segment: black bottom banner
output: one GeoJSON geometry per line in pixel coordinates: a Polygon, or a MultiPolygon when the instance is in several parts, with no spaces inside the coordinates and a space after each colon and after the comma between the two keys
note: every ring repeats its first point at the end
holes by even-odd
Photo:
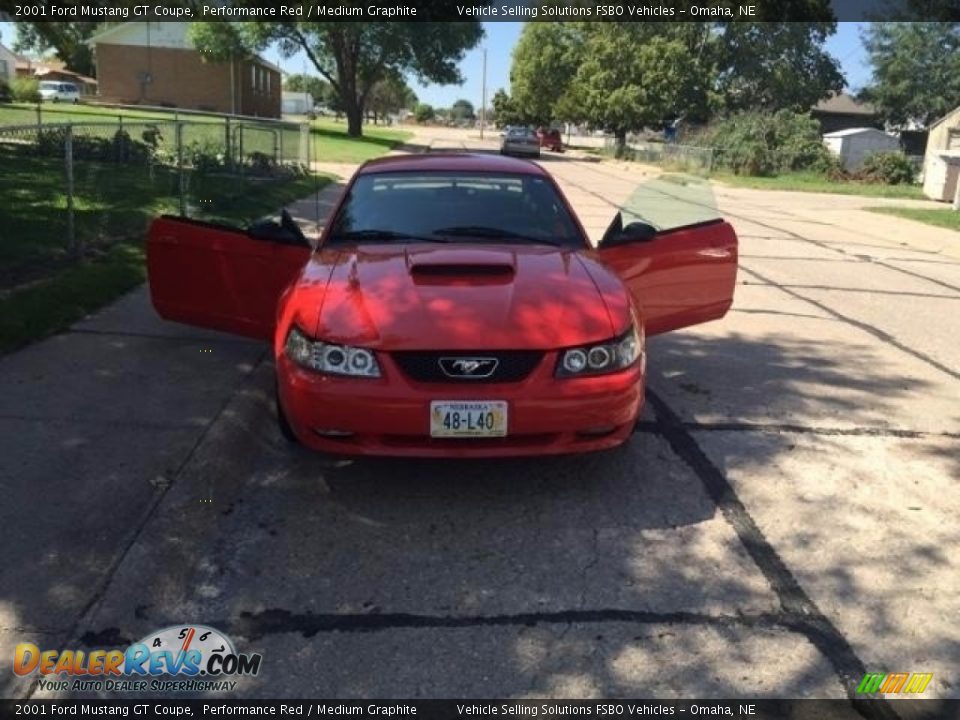
{"type": "Polygon", "coordinates": [[[291,718],[350,718],[455,720],[461,718],[567,718],[580,717],[609,719],[616,718],[660,717],[684,718],[719,717],[759,720],[823,720],[865,718],[915,720],[960,720],[960,700],[704,700],[595,700],[378,700],[374,701],[308,700],[173,700],[4,700],[0,701],[0,719],[111,716],[133,717],[201,718],[265,716],[291,718]]]}

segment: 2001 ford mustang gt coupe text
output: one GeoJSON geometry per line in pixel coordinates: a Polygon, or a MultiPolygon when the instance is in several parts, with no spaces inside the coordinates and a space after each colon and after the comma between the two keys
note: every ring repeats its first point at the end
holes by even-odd
{"type": "Polygon", "coordinates": [[[151,226],[148,243],[150,290],[155,308],[163,318],[272,341],[276,364],[278,417],[283,434],[315,450],[340,454],[473,457],[586,452],[617,446],[628,439],[644,401],[645,337],[721,317],[732,303],[738,244],[732,227],[721,219],[662,232],[640,221],[626,224],[619,213],[595,250],[558,187],[545,170],[532,162],[495,156],[452,154],[392,157],[364,164],[352,178],[314,250],[286,213],[281,223],[261,222],[243,231],[172,217],[159,217],[151,226]]]}

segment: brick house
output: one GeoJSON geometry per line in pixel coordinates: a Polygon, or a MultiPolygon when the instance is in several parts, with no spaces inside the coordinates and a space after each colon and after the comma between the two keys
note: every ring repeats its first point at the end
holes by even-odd
{"type": "Polygon", "coordinates": [[[278,67],[259,58],[220,62],[205,61],[201,53],[193,47],[188,34],[189,22],[127,22],[112,27],[89,39],[94,51],[100,100],[133,104],[155,105],[254,116],[279,118],[281,114],[281,73],[278,67]]]}

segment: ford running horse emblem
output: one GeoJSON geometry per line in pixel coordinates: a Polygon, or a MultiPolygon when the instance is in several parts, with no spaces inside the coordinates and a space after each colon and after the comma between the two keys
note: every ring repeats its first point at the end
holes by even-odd
{"type": "Polygon", "coordinates": [[[495,371],[499,362],[496,358],[470,357],[455,358],[451,357],[444,357],[439,359],[439,364],[444,374],[448,377],[462,379],[480,379],[489,378],[495,371]]]}

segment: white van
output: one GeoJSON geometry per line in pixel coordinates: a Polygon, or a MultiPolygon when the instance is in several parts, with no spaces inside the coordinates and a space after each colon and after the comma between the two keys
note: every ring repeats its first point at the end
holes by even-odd
{"type": "Polygon", "coordinates": [[[54,103],[62,101],[75,103],[79,102],[80,96],[80,91],[77,85],[68,82],[52,81],[41,81],[39,84],[39,93],[43,101],[54,102],[54,103]]]}

